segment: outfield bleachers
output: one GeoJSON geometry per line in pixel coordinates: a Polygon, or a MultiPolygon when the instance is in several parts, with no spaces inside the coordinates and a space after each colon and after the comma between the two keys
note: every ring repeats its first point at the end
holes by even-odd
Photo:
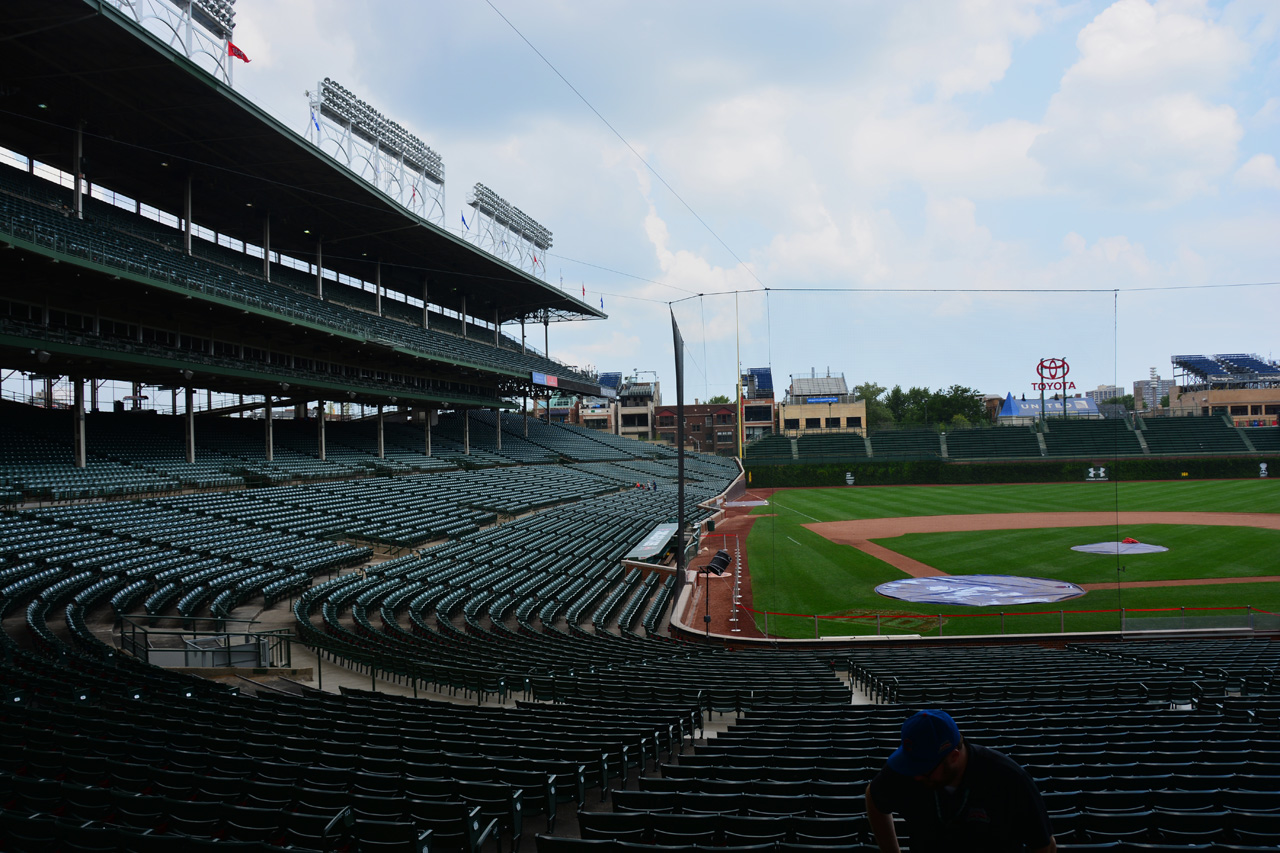
{"type": "Polygon", "coordinates": [[[1236,428],[1230,426],[1222,416],[1203,417],[1145,418],[1140,419],[1144,438],[1150,453],[1162,455],[1186,455],[1247,453],[1248,449],[1236,428]]]}
{"type": "Polygon", "coordinates": [[[836,460],[854,460],[867,457],[865,440],[861,435],[849,433],[850,434],[804,434],[796,440],[799,461],[836,460]]]}
{"type": "Polygon", "coordinates": [[[1274,426],[1264,427],[1246,427],[1240,428],[1241,434],[1248,437],[1249,442],[1257,451],[1273,453],[1280,452],[1280,427],[1274,426]]]}
{"type": "Polygon", "coordinates": [[[1124,419],[1053,419],[1047,422],[1047,428],[1043,434],[1048,456],[1071,457],[1108,457],[1128,455],[1141,455],[1143,450],[1135,433],[1124,419]]]}
{"type": "Polygon", "coordinates": [[[941,454],[941,435],[932,429],[912,428],[895,430],[880,430],[870,435],[874,458],[916,459],[939,458],[941,454]]]}
{"type": "Polygon", "coordinates": [[[780,435],[768,435],[747,445],[744,451],[746,462],[765,464],[788,463],[793,460],[793,439],[780,435]]]}
{"type": "Polygon", "coordinates": [[[1040,457],[1042,453],[1036,433],[1031,427],[1023,426],[999,427],[952,430],[946,433],[947,452],[949,457],[958,459],[999,458],[1027,458],[1040,457]]]}

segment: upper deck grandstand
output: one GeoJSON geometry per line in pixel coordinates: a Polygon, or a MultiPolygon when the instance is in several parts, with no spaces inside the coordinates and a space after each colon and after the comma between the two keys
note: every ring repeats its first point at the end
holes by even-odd
{"type": "MultiPolygon", "coordinates": [[[[860,795],[894,740],[907,701],[947,702],[966,732],[1011,751],[1054,793],[1062,841],[1121,837],[1117,821],[1087,813],[1098,778],[1148,796],[1144,840],[1275,838],[1280,786],[1266,766],[1278,742],[1274,643],[1223,639],[1170,656],[1165,648],[1047,648],[857,649],[831,644],[730,651],[667,628],[682,575],[631,556],[656,536],[656,558],[670,551],[671,521],[719,519],[718,500],[742,492],[738,462],[528,418],[522,397],[616,394],[618,379],[567,366],[528,346],[523,327],[604,314],[510,262],[462,241],[263,112],[135,19],[152,4],[226,51],[235,24],[231,0],[11,0],[0,5],[6,48],[0,52],[0,365],[74,388],[67,406],[0,403],[0,713],[10,746],[0,758],[0,848],[5,851],[338,850],[495,850],[541,830],[682,851],[756,841],[771,850],[871,849],[860,795]],[[83,383],[104,378],[173,393],[173,411],[87,411],[83,383]],[[1216,786],[1198,822],[1153,816],[1151,809],[1185,807],[1197,781],[1216,786]],[[200,678],[168,667],[248,662],[269,676],[200,678]],[[330,422],[320,401],[375,408],[377,416],[330,422]],[[1109,753],[1142,742],[1161,747],[1142,767],[1109,753]],[[195,393],[239,396],[241,403],[196,411],[195,393]],[[944,688],[914,674],[943,668],[960,676],[944,688]],[[853,692],[880,704],[850,708],[853,692]],[[1181,777],[1165,785],[1174,755],[1181,777]]],[[[931,429],[835,441],[769,439],[771,459],[848,452],[860,458],[943,459],[949,444],[931,429]]],[[[1002,437],[1023,457],[1042,447],[1027,428],[954,442],[954,455],[998,454],[1002,437]]],[[[1049,453],[1092,453],[1109,439],[1049,431],[1049,453]]],[[[548,834],[538,849],[582,850],[548,834]]],[[[1141,452],[1130,423],[1123,428],[1126,453],[1141,452]]]]}

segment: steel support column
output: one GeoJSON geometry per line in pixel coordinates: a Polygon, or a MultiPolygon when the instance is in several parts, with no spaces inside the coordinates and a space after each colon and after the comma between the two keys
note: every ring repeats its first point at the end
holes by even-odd
{"type": "Polygon", "coordinates": [[[268,395],[265,402],[265,423],[266,461],[270,462],[273,461],[273,404],[271,399],[268,395]]]}
{"type": "Polygon", "coordinates": [[[74,409],[73,432],[74,464],[76,468],[86,468],[87,462],[86,423],[85,416],[83,379],[76,377],[71,377],[73,387],[74,399],[73,403],[74,409]]]}
{"type": "Polygon", "coordinates": [[[192,221],[193,211],[193,177],[189,172],[185,180],[183,207],[184,213],[184,253],[188,256],[192,256],[193,225],[192,221]]]}
{"type": "Polygon", "coordinates": [[[318,451],[320,461],[326,461],[325,406],[325,401],[317,401],[317,408],[318,451]]]}
{"type": "Polygon", "coordinates": [[[376,420],[377,426],[377,456],[381,459],[385,458],[384,429],[384,419],[383,404],[377,405],[377,416],[376,420]]]}
{"type": "Polygon", "coordinates": [[[184,388],[185,394],[185,442],[186,462],[192,465],[195,461],[195,433],[194,388],[189,385],[184,388]]]}

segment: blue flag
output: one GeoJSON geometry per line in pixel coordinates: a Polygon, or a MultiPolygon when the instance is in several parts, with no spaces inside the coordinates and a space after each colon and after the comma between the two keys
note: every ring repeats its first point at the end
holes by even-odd
{"type": "Polygon", "coordinates": [[[460,218],[461,216],[463,226],[469,231],[469,226],[465,219],[465,215],[460,212],[460,218]]]}
{"type": "Polygon", "coordinates": [[[313,123],[318,133],[320,130],[320,128],[313,109],[311,112],[311,116],[313,123]]]}
{"type": "Polygon", "coordinates": [[[603,311],[604,308],[603,298],[601,295],[600,302],[600,306],[603,311]]]}

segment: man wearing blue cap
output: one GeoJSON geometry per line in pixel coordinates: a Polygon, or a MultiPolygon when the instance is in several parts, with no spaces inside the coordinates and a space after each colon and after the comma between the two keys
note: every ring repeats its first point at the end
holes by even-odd
{"type": "Polygon", "coordinates": [[[866,788],[867,815],[881,853],[901,853],[892,815],[902,815],[914,853],[1055,853],[1056,845],[1043,801],[1030,775],[1009,757],[996,750],[964,742],[953,719],[944,711],[931,709],[918,712],[902,725],[902,745],[892,753],[885,766],[866,788]]]}

